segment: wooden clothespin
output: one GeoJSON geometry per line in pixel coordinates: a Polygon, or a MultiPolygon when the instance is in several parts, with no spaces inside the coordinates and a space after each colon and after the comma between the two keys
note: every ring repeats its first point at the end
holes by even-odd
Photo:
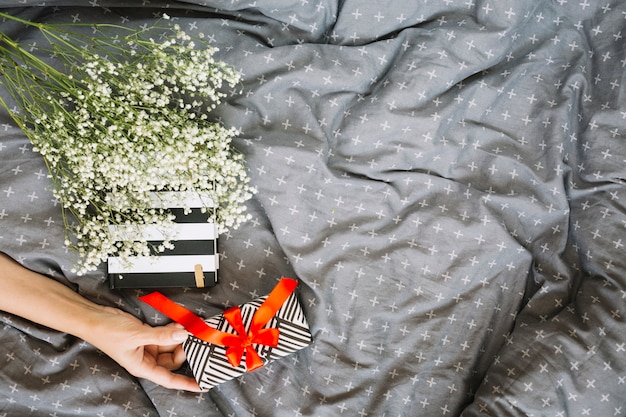
{"type": "Polygon", "coordinates": [[[205,277],[202,269],[202,265],[200,264],[196,264],[194,268],[194,273],[196,285],[197,288],[204,288],[205,286],[205,277]]]}

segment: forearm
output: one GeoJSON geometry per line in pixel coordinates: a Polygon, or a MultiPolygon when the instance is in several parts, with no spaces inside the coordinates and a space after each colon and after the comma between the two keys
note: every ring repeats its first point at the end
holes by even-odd
{"type": "Polygon", "coordinates": [[[85,339],[92,330],[92,326],[97,324],[98,318],[102,313],[103,307],[89,301],[61,283],[25,268],[1,253],[0,255],[0,310],[17,315],[50,328],[74,335],[85,339]]]}
{"type": "Polygon", "coordinates": [[[196,391],[201,391],[193,378],[170,372],[183,364],[185,357],[181,344],[187,337],[187,332],[174,326],[165,326],[153,328],[143,323],[137,318],[118,309],[102,306],[91,302],[62,284],[25,268],[0,253],[0,309],[48,327],[74,335],[90,343],[108,355],[135,376],[149,379],[168,388],[196,391]]]}

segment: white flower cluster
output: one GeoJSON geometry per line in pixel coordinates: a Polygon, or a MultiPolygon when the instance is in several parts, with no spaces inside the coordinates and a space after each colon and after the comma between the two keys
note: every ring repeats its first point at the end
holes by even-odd
{"type": "Polygon", "coordinates": [[[232,148],[231,140],[238,132],[211,121],[207,114],[224,98],[223,85],[234,86],[239,82],[239,74],[227,65],[214,59],[215,50],[207,46],[198,49],[190,37],[176,27],[172,35],[157,42],[150,38],[127,37],[127,47],[131,53],[116,59],[101,54],[84,52],[78,65],[70,69],[76,85],[48,98],[53,107],[42,107],[40,114],[30,114],[34,119],[31,140],[48,165],[55,185],[54,194],[74,217],[66,223],[70,231],[67,244],[77,249],[80,259],[77,272],[82,273],[94,269],[110,255],[126,256],[149,253],[149,242],[124,240],[114,232],[125,229],[108,227],[113,224],[132,229],[133,225],[151,223],[162,226],[168,240],[156,250],[163,250],[170,245],[167,230],[173,219],[165,210],[154,208],[149,196],[152,191],[192,191],[210,195],[215,206],[210,217],[222,229],[235,228],[248,218],[244,204],[255,191],[250,185],[243,157],[232,148]]]}

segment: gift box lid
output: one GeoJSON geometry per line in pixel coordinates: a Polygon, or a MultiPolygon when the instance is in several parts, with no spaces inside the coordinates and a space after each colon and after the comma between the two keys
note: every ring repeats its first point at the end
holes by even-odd
{"type": "Polygon", "coordinates": [[[298,281],[288,278],[282,278],[270,294],[233,308],[227,310],[222,314],[203,320],[185,308],[169,300],[159,293],[148,294],[141,299],[184,326],[192,335],[182,344],[189,364],[200,387],[204,389],[208,389],[261,367],[270,362],[281,358],[304,348],[312,342],[312,336],[305,316],[295,291],[298,281]]]}

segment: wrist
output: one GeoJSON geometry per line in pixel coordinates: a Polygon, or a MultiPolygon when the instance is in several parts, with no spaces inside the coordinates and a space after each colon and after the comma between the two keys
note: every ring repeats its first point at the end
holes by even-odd
{"type": "Polygon", "coordinates": [[[107,315],[111,314],[106,312],[106,307],[92,303],[87,300],[81,300],[77,303],[71,303],[72,307],[70,307],[73,312],[70,316],[63,318],[57,326],[58,330],[70,334],[88,342],[92,344],[92,339],[95,335],[104,332],[101,328],[107,321],[107,315]]]}

